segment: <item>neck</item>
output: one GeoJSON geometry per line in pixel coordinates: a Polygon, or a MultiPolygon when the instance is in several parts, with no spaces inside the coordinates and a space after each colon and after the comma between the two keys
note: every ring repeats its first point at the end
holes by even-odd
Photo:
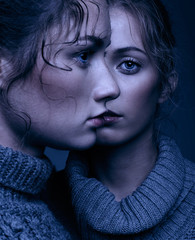
{"type": "Polygon", "coordinates": [[[20,137],[20,135],[17,136],[11,133],[7,130],[7,131],[2,130],[2,127],[0,127],[0,145],[3,145],[1,146],[12,148],[13,150],[20,151],[24,153],[35,157],[39,157],[39,158],[43,157],[44,151],[44,147],[40,147],[32,144],[33,143],[29,143],[26,141],[23,141],[23,139],[25,140],[25,138],[20,137]]]}
{"type": "Polygon", "coordinates": [[[35,138],[31,135],[30,134],[26,128],[26,124],[25,126],[24,121],[22,118],[18,120],[17,117],[19,116],[15,115],[13,117],[13,112],[11,115],[9,111],[8,112],[1,109],[0,110],[0,145],[11,148],[14,150],[23,152],[24,153],[30,155],[34,157],[39,157],[39,158],[43,157],[45,147],[43,146],[38,145],[36,139],[38,139],[41,137],[37,136],[35,138]],[[17,124],[16,124],[14,119],[16,119],[17,124]],[[21,122],[18,121],[21,120],[21,122]]]}
{"type": "Polygon", "coordinates": [[[92,151],[92,158],[91,169],[93,169],[93,175],[106,186],[114,194],[117,201],[119,201],[127,196],[132,194],[137,188],[145,179],[151,171],[154,166],[156,160],[157,154],[157,149],[154,143],[152,135],[148,135],[144,137],[139,137],[119,146],[108,147],[96,146],[92,151]]]}

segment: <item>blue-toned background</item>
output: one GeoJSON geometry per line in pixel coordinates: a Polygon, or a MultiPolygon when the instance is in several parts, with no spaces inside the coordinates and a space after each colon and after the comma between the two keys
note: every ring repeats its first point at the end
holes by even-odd
{"type": "MultiPolygon", "coordinates": [[[[170,128],[168,123],[165,124],[165,130],[169,135],[174,136],[176,140],[182,151],[183,155],[193,161],[195,161],[195,0],[163,0],[170,14],[173,25],[173,29],[176,37],[177,45],[177,70],[179,74],[179,85],[177,91],[178,100],[176,104],[174,112],[171,114],[170,118],[172,123],[170,128]],[[175,127],[173,127],[173,123],[175,123],[175,127]]],[[[66,151],[52,150],[54,149],[46,148],[46,153],[54,163],[56,166],[57,170],[62,169],[65,165],[65,163],[68,152],[66,151]]]]}

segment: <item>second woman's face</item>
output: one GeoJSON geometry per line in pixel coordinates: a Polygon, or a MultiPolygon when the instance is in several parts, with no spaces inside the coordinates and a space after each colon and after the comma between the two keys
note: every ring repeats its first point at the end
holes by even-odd
{"type": "Polygon", "coordinates": [[[106,105],[107,109],[111,111],[108,115],[104,117],[104,126],[97,129],[97,143],[101,145],[118,145],[132,140],[139,136],[145,136],[152,134],[153,128],[154,117],[159,99],[160,91],[160,83],[158,73],[152,62],[151,62],[146,53],[140,36],[139,27],[135,19],[132,15],[121,10],[114,8],[110,10],[111,26],[112,35],[111,36],[111,45],[107,48],[106,55],[106,62],[113,74],[120,91],[118,98],[107,102],[106,105]]]}
{"type": "MultiPolygon", "coordinates": [[[[24,117],[29,116],[31,120],[31,125],[27,149],[31,148],[31,154],[36,154],[37,149],[44,145],[66,149],[64,148],[82,149],[92,146],[96,140],[96,128],[101,124],[95,117],[106,111],[105,102],[107,98],[111,99],[118,96],[119,90],[105,62],[104,56],[104,52],[110,41],[110,25],[109,16],[106,4],[102,0],[98,0],[95,5],[92,1],[86,1],[89,12],[87,25],[83,24],[78,41],[71,44],[63,44],[73,40],[75,34],[74,27],[69,35],[63,34],[56,40],[55,32],[58,32],[53,28],[53,38],[55,38],[55,43],[51,45],[46,43],[44,57],[47,58],[51,65],[45,63],[41,54],[39,55],[36,66],[30,76],[21,84],[17,83],[13,84],[9,94],[10,101],[14,109],[24,117]],[[51,46],[49,53],[46,48],[51,46]],[[99,8],[96,4],[99,3],[99,8]]],[[[7,122],[12,128],[13,140],[15,136],[19,136],[22,130],[25,125],[23,120],[15,116],[14,119],[9,118],[7,122]]],[[[66,32],[66,25],[64,31],[66,32]]]]}

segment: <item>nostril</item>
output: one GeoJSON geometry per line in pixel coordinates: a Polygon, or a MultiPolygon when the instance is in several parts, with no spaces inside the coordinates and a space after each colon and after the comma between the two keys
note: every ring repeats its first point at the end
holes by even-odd
{"type": "Polygon", "coordinates": [[[118,97],[120,93],[120,91],[118,87],[119,86],[109,87],[101,86],[103,87],[96,88],[94,91],[94,95],[93,93],[94,97],[93,95],[95,101],[107,101],[111,99],[114,99],[118,97]]]}

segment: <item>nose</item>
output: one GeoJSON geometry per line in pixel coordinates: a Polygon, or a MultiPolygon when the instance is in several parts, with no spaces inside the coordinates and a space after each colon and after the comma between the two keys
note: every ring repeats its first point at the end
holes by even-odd
{"type": "Polygon", "coordinates": [[[94,74],[94,85],[93,94],[92,92],[93,97],[96,102],[101,101],[108,101],[117,98],[120,94],[120,90],[118,85],[112,73],[109,69],[105,62],[104,61],[100,63],[99,63],[94,74]]]}

